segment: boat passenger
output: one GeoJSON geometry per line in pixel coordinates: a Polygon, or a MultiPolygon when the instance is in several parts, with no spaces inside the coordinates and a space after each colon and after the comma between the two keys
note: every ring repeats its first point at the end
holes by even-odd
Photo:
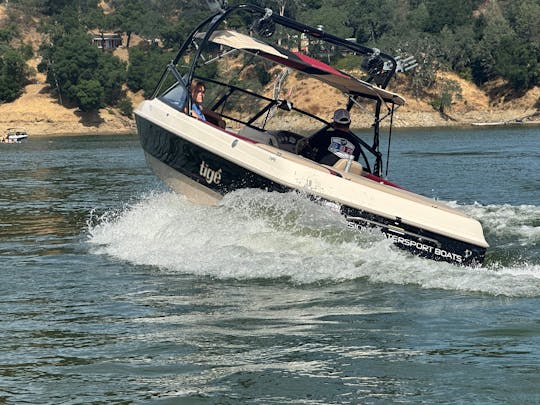
{"type": "Polygon", "coordinates": [[[354,160],[358,161],[361,153],[361,147],[359,142],[350,130],[351,117],[348,110],[344,109],[339,109],[334,112],[332,128],[321,131],[302,141],[298,148],[298,154],[325,165],[334,165],[338,160],[343,158],[348,159],[350,155],[354,155],[354,160]]]}
{"type": "MultiPolygon", "coordinates": [[[[191,115],[194,117],[203,121],[207,121],[222,128],[226,128],[226,124],[220,115],[210,110],[204,108],[202,104],[204,100],[206,89],[204,82],[200,81],[194,81],[191,87],[191,92],[192,106],[191,115]]],[[[188,113],[187,112],[187,104],[184,108],[184,112],[188,113]]]]}
{"type": "Polygon", "coordinates": [[[191,114],[192,116],[206,122],[206,118],[203,112],[202,104],[204,99],[206,88],[204,82],[200,81],[196,81],[192,83],[191,89],[192,109],[191,114]]]}

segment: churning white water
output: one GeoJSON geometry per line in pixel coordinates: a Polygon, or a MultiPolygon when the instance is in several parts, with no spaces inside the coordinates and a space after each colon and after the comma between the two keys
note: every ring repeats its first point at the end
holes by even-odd
{"type": "Polygon", "coordinates": [[[540,208],[535,206],[483,205],[477,204],[459,207],[482,222],[493,250],[505,248],[514,256],[510,263],[502,264],[496,257],[481,268],[460,267],[418,258],[395,248],[376,231],[355,232],[346,228],[344,218],[329,207],[320,205],[297,193],[269,193],[259,190],[241,190],[226,196],[219,206],[215,207],[193,205],[183,197],[171,192],[151,194],[117,212],[109,212],[90,221],[90,241],[95,247],[95,251],[137,264],[155,266],[162,270],[214,277],[220,279],[285,279],[295,283],[338,282],[366,277],[371,282],[418,285],[424,288],[436,288],[512,296],[540,296],[540,265],[527,258],[527,249],[538,245],[540,238],[540,228],[534,224],[540,216],[540,208]]]}

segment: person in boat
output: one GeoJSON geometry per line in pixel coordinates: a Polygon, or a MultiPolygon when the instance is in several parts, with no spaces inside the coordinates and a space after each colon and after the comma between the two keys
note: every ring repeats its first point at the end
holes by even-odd
{"type": "Polygon", "coordinates": [[[204,82],[200,81],[196,81],[192,83],[191,90],[192,107],[191,114],[192,116],[206,122],[206,118],[203,112],[203,108],[202,104],[204,100],[206,89],[204,82]]]}
{"type": "Polygon", "coordinates": [[[332,127],[316,133],[312,136],[301,141],[298,147],[298,154],[315,161],[315,162],[332,166],[339,160],[344,158],[348,159],[350,155],[354,155],[354,160],[358,161],[361,153],[361,147],[359,142],[350,130],[351,117],[348,110],[344,109],[339,109],[334,112],[332,127]]]}
{"type": "MultiPolygon", "coordinates": [[[[191,115],[196,118],[200,120],[209,122],[222,128],[226,128],[226,124],[220,115],[210,110],[205,109],[202,104],[204,100],[206,89],[204,82],[200,81],[193,81],[191,88],[191,94],[192,106],[191,115]]],[[[184,110],[187,114],[187,104],[185,108],[184,106],[184,110]]]]}

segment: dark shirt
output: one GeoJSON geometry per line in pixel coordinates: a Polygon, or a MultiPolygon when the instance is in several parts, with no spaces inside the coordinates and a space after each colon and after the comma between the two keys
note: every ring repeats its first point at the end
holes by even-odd
{"type": "Polygon", "coordinates": [[[330,129],[315,134],[307,140],[306,148],[299,153],[303,156],[322,164],[331,165],[335,164],[340,158],[348,158],[348,155],[354,155],[354,160],[358,160],[360,156],[361,150],[360,144],[354,135],[350,132],[337,129],[330,129]]]}

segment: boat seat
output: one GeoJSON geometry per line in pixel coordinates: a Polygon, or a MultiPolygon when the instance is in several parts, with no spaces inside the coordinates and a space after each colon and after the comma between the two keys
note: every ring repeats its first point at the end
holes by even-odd
{"type": "Polygon", "coordinates": [[[363,168],[361,164],[356,161],[352,161],[348,171],[346,171],[347,163],[348,163],[348,159],[342,158],[337,161],[332,167],[337,170],[340,171],[347,172],[352,174],[361,175],[363,170],[363,168]]]}
{"type": "Polygon", "coordinates": [[[278,142],[279,149],[288,151],[296,154],[297,143],[300,140],[305,138],[291,131],[285,130],[272,130],[268,132],[272,135],[274,135],[278,142]]]}
{"type": "Polygon", "coordinates": [[[279,143],[275,135],[269,133],[265,131],[261,131],[257,129],[247,126],[243,126],[238,133],[238,135],[248,138],[258,143],[269,145],[276,147],[279,147],[279,143]]]}
{"type": "Polygon", "coordinates": [[[316,170],[321,171],[331,174],[332,168],[328,166],[320,165],[308,159],[290,152],[283,150],[277,148],[266,144],[260,143],[255,144],[261,148],[269,152],[271,152],[288,160],[293,162],[298,163],[316,170]]]}
{"type": "Polygon", "coordinates": [[[209,122],[216,126],[221,127],[219,128],[225,129],[226,127],[226,123],[224,119],[217,113],[211,110],[205,109],[203,107],[203,114],[205,115],[207,122],[209,122]]]}

